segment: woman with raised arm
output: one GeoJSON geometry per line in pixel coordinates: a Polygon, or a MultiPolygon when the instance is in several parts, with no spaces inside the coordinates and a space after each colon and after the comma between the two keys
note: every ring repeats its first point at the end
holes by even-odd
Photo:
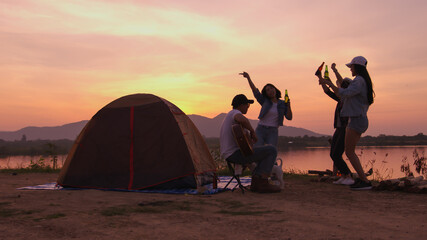
{"type": "MultiPolygon", "coordinates": [[[[342,108],[342,102],[339,96],[332,91],[330,89],[325,83],[321,83],[324,93],[337,102],[334,115],[334,125],[335,130],[332,138],[330,142],[331,145],[330,150],[330,156],[334,163],[334,172],[338,169],[342,177],[332,183],[336,184],[349,185],[355,184],[351,174],[351,172],[343,158],[343,154],[345,150],[345,135],[348,119],[348,117],[342,117],[340,113],[342,108]]],[[[346,78],[342,80],[337,80],[336,83],[338,88],[347,88],[352,79],[346,78]]],[[[336,66],[332,63],[332,70],[336,66]]],[[[320,79],[321,75],[316,75],[320,79]]],[[[339,74],[337,71],[336,73],[338,76],[339,74]]],[[[340,76],[336,78],[342,78],[340,76]]]]}
{"type": "MultiPolygon", "coordinates": [[[[371,79],[366,67],[367,65],[367,61],[363,56],[359,56],[352,59],[350,63],[346,64],[355,78],[351,82],[347,88],[339,88],[332,83],[330,79],[319,78],[320,83],[323,83],[329,86],[342,100],[343,104],[340,116],[349,118],[345,136],[345,152],[353,167],[356,171],[359,177],[354,184],[349,187],[354,190],[365,190],[373,188],[369,180],[368,180],[358,157],[355,151],[356,146],[361,136],[368,128],[368,122],[367,113],[369,106],[373,103],[374,93],[371,79]]],[[[334,63],[331,68],[336,74],[339,82],[342,83],[342,77],[340,80],[339,74],[334,63]]]]}
{"type": "Polygon", "coordinates": [[[283,125],[284,118],[292,121],[292,112],[290,103],[290,99],[286,104],[285,101],[280,99],[281,97],[281,92],[274,85],[269,83],[264,86],[261,92],[255,86],[247,72],[244,72],[240,74],[247,79],[250,87],[258,103],[262,106],[258,117],[259,121],[258,125],[255,131],[257,136],[258,136],[258,140],[255,144],[255,146],[261,146],[266,144],[270,144],[277,147],[278,141],[278,128],[283,125]]]}

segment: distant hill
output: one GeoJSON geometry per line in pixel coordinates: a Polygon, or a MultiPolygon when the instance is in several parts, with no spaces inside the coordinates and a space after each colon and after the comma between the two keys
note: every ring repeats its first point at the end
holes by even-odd
{"type": "Polygon", "coordinates": [[[26,127],[16,131],[0,131],[0,139],[8,141],[21,140],[23,135],[25,135],[27,140],[50,140],[69,139],[74,140],[83,128],[88,121],[86,120],[83,121],[67,124],[61,126],[47,127],[33,127],[35,126],[26,127]]]}
{"type": "MultiPolygon", "coordinates": [[[[202,135],[206,137],[219,137],[220,127],[226,115],[225,113],[222,113],[213,118],[208,118],[203,116],[195,115],[188,115],[193,122],[198,128],[202,135]]],[[[325,136],[322,134],[316,133],[307,129],[288,126],[283,126],[279,128],[279,136],[287,136],[292,137],[303,136],[307,135],[308,136],[315,136],[313,137],[325,136]]],[[[255,129],[258,123],[258,120],[254,120],[250,119],[250,122],[254,129],[255,129]]]]}
{"type": "MultiPolygon", "coordinates": [[[[52,140],[67,139],[74,140],[89,120],[83,120],[83,121],[67,124],[61,126],[47,127],[26,127],[16,131],[0,131],[0,139],[8,141],[21,140],[23,135],[25,135],[27,140],[52,140]]],[[[225,113],[222,113],[213,118],[209,118],[198,115],[188,115],[204,137],[219,137],[219,133],[220,127],[225,116],[225,113]]],[[[279,135],[292,137],[308,135],[316,137],[324,135],[313,132],[307,129],[287,126],[279,127],[279,135]]],[[[250,120],[251,125],[255,128],[259,120],[250,120]]]]}

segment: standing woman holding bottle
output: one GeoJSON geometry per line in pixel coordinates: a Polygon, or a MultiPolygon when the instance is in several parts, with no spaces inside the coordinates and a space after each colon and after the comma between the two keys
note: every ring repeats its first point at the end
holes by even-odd
{"type": "MultiPolygon", "coordinates": [[[[366,67],[367,65],[367,61],[363,56],[359,56],[352,59],[350,63],[346,64],[349,68],[354,78],[346,89],[337,87],[328,79],[321,78],[320,82],[327,85],[342,99],[343,103],[341,114],[342,117],[349,117],[348,123],[345,136],[345,152],[353,167],[356,171],[360,179],[356,179],[356,182],[349,187],[354,190],[367,190],[373,188],[370,182],[367,178],[364,172],[359,159],[355,152],[355,148],[361,136],[368,128],[368,122],[367,113],[369,106],[373,103],[374,93],[371,79],[366,67]]],[[[332,64],[332,68],[336,75],[339,83],[342,83],[342,78],[335,67],[335,64],[332,64]]]]}
{"type": "Polygon", "coordinates": [[[241,75],[247,79],[250,87],[258,103],[262,106],[258,117],[259,121],[258,125],[255,131],[258,138],[258,140],[255,144],[255,146],[261,146],[267,144],[277,147],[278,141],[278,128],[283,125],[284,118],[292,121],[292,112],[290,102],[287,95],[285,101],[280,99],[281,97],[281,92],[273,85],[269,83],[264,86],[261,92],[255,86],[247,72],[241,73],[241,75]]]}

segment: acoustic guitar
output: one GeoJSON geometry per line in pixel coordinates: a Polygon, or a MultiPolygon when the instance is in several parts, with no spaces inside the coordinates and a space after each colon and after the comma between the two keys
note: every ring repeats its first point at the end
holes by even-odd
{"type": "Polygon", "coordinates": [[[245,129],[239,124],[233,124],[232,126],[232,130],[234,137],[235,140],[244,156],[249,156],[253,154],[253,146],[252,141],[250,137],[249,131],[245,129]]]}

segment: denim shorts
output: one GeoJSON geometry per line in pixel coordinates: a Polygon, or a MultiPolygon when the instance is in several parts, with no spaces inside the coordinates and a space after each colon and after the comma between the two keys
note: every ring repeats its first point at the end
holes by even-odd
{"type": "Polygon", "coordinates": [[[352,129],[361,134],[365,132],[368,128],[369,123],[368,120],[367,116],[360,116],[358,117],[349,117],[349,121],[347,127],[352,129]]]}
{"type": "Polygon", "coordinates": [[[272,145],[276,147],[277,147],[278,141],[278,127],[271,127],[258,124],[258,125],[255,131],[258,139],[254,146],[262,146],[268,144],[272,145]]]}

